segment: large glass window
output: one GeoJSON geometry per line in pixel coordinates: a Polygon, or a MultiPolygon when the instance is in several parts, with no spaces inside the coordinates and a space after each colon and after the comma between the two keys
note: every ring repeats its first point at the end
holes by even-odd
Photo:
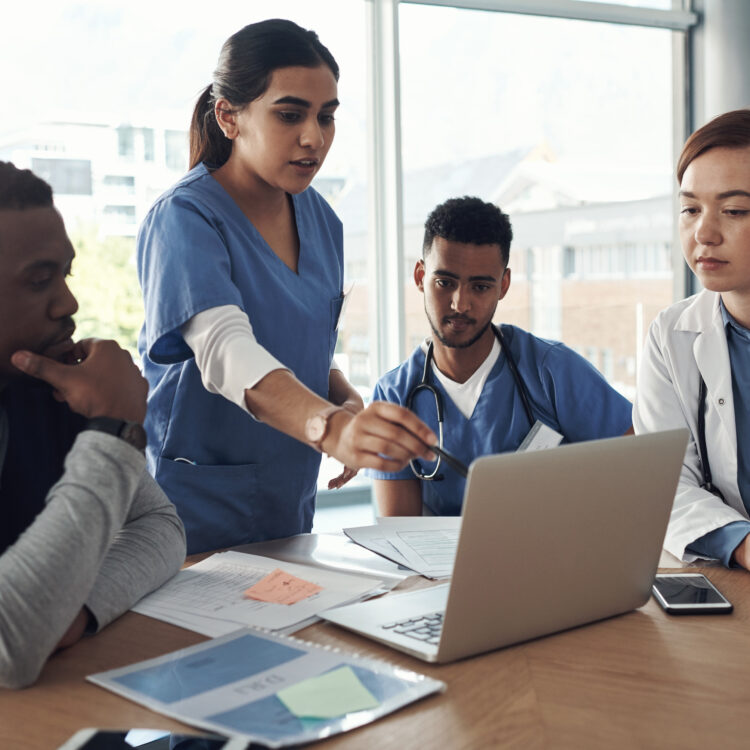
{"type": "MultiPolygon", "coordinates": [[[[336,140],[314,185],[340,213],[346,216],[347,286],[351,291],[346,317],[342,321],[336,358],[339,365],[364,392],[369,392],[371,376],[367,314],[366,202],[367,198],[365,3],[346,0],[254,0],[251,4],[216,0],[207,12],[205,3],[191,0],[178,4],[156,0],[108,0],[107,4],[74,0],[52,0],[15,7],[0,52],[0,81],[4,90],[24,92],[24,106],[5,107],[0,128],[0,157],[34,169],[51,182],[77,252],[76,269],[96,265],[97,274],[75,271],[71,284],[80,301],[79,332],[83,335],[113,335],[134,353],[137,333],[143,316],[133,259],[136,229],[156,197],[188,169],[187,131],[195,98],[210,81],[223,41],[246,24],[266,18],[288,18],[317,32],[341,67],[336,140]],[[109,296],[96,279],[116,280],[122,288],[109,296]]],[[[323,483],[338,470],[332,462],[325,467],[323,483]]]]}
{"type": "MultiPolygon", "coordinates": [[[[640,341],[653,314],[672,301],[672,80],[671,33],[666,30],[401,3],[399,10],[403,194],[405,314],[397,337],[409,352],[427,333],[421,299],[411,280],[426,215],[436,203],[454,195],[475,194],[495,202],[511,215],[515,234],[511,257],[513,284],[497,318],[526,327],[539,335],[562,339],[592,361],[628,396],[632,395],[640,341]]],[[[209,10],[199,1],[127,0],[44,0],[15,6],[0,53],[0,85],[4,91],[23,91],[23,106],[6,107],[0,125],[0,157],[34,169],[51,181],[78,254],[72,285],[80,302],[79,333],[113,336],[133,351],[143,315],[133,260],[136,228],[157,196],[187,170],[187,130],[195,98],[209,82],[223,41],[245,24],[270,17],[286,17],[316,31],[341,65],[336,141],[315,184],[344,221],[348,305],[340,327],[336,361],[366,397],[380,373],[372,334],[374,309],[370,176],[366,168],[378,140],[379,112],[368,111],[368,90],[381,85],[379,60],[367,60],[367,12],[376,0],[255,0],[251,3],[216,0],[209,10]]],[[[672,0],[641,0],[622,4],[667,9],[672,0]]],[[[321,474],[321,487],[339,468],[327,460],[321,474]]]]}
{"type": "Polygon", "coordinates": [[[411,280],[413,266],[421,252],[424,219],[435,205],[449,197],[475,195],[497,204],[510,215],[515,237],[511,250],[512,287],[498,308],[497,320],[522,326],[541,336],[564,341],[599,367],[620,391],[632,398],[640,343],[650,318],[672,301],[672,78],[671,31],[588,22],[405,4],[400,7],[406,318],[404,334],[407,351],[428,332],[420,294],[411,280]]]}

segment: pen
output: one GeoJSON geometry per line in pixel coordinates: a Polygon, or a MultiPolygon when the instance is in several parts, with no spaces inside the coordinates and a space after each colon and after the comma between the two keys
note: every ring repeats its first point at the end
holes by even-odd
{"type": "Polygon", "coordinates": [[[458,459],[437,445],[430,446],[430,449],[441,458],[463,478],[467,478],[468,472],[468,468],[458,459]]]}

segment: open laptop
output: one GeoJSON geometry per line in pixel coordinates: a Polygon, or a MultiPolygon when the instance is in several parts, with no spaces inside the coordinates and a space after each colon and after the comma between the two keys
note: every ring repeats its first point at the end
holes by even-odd
{"type": "Polygon", "coordinates": [[[630,611],[647,602],[659,559],[689,432],[677,430],[564,445],[554,449],[480,457],[471,464],[465,490],[463,517],[452,578],[449,583],[328,610],[321,617],[427,661],[448,662],[630,611]]]}

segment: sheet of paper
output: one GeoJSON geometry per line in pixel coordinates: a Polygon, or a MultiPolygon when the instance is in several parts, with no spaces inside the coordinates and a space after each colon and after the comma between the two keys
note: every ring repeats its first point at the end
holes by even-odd
{"type": "Polygon", "coordinates": [[[423,530],[444,529],[460,529],[462,520],[462,516],[382,516],[376,518],[377,525],[384,528],[395,529],[423,530]]]}
{"type": "MultiPolygon", "coordinates": [[[[380,547],[395,550],[405,565],[421,575],[431,578],[444,578],[451,575],[453,567],[461,523],[461,517],[423,517],[380,517],[376,526],[343,530],[354,540],[361,544],[360,539],[367,541],[377,540],[380,547]]],[[[367,548],[378,551],[374,545],[367,548]]],[[[379,553],[387,556],[387,552],[379,553]]]]}
{"type": "Polygon", "coordinates": [[[277,568],[243,593],[244,597],[255,600],[290,605],[307,598],[322,590],[322,587],[303,579],[294,576],[279,568],[277,568]]]}
{"type": "Polygon", "coordinates": [[[312,618],[325,609],[358,600],[379,590],[380,582],[372,579],[284,562],[284,570],[288,573],[318,586],[320,590],[293,604],[260,601],[244,598],[244,591],[258,583],[278,566],[278,561],[263,557],[230,551],[216,554],[182,571],[156,591],[144,598],[133,607],[134,611],[184,627],[209,636],[220,636],[247,625],[275,630],[291,632],[308,624],[312,618]]]}
{"type": "Polygon", "coordinates": [[[271,633],[244,628],[222,637],[136,664],[89,676],[88,680],[150,709],[192,725],[220,733],[258,742],[270,747],[296,746],[333,735],[370,722],[413,701],[445,688],[443,683],[382,661],[351,655],[271,633]],[[289,691],[295,710],[290,710],[278,694],[289,691]],[[311,687],[320,694],[317,698],[311,694],[311,687]],[[315,719],[306,718],[311,713],[317,714],[315,719]]]}
{"type": "Polygon", "coordinates": [[[443,578],[452,575],[459,535],[459,528],[445,528],[443,529],[411,530],[392,530],[390,540],[391,544],[407,559],[409,567],[427,577],[434,578],[443,578]]]}
{"type": "Polygon", "coordinates": [[[346,528],[342,530],[352,541],[373,552],[386,558],[391,561],[408,568],[408,561],[404,557],[388,540],[386,534],[376,525],[346,528]]]}
{"type": "Polygon", "coordinates": [[[293,714],[301,718],[335,718],[351,713],[377,707],[379,702],[362,683],[349,666],[345,666],[305,680],[277,692],[278,697],[293,714]]]}

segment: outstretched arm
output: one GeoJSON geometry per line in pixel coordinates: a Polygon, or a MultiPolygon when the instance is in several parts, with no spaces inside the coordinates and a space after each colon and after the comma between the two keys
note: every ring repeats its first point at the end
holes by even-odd
{"type": "MultiPolygon", "coordinates": [[[[437,443],[436,437],[428,427],[410,411],[398,405],[385,402],[374,402],[355,415],[344,408],[330,418],[330,429],[322,444],[323,450],[348,466],[354,468],[371,468],[387,472],[395,472],[403,468],[411,458],[422,457],[428,460],[435,460],[428,446],[437,443]]],[[[267,375],[254,387],[245,391],[247,406],[256,417],[285,433],[307,443],[304,431],[306,420],[331,404],[308,389],[287,371],[275,370],[267,375]]]]}

